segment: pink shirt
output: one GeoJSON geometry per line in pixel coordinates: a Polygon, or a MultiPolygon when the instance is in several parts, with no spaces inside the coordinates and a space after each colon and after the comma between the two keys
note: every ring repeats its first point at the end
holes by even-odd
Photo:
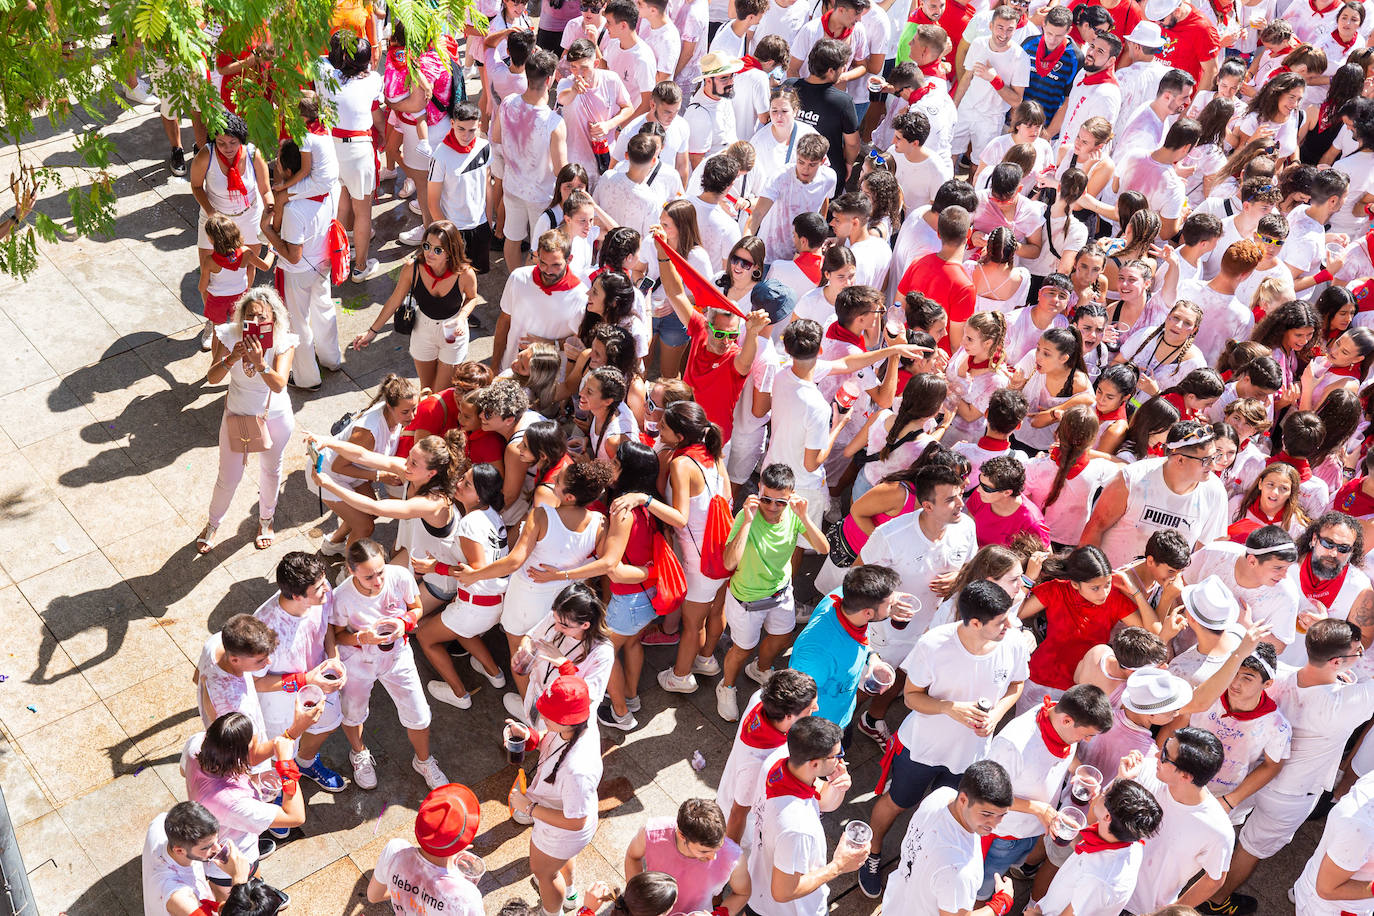
{"type": "MultiPolygon", "coordinates": [[[[203,804],[219,821],[219,834],[221,841],[233,844],[250,863],[258,860],[258,836],[274,822],[282,809],[277,805],[260,801],[248,774],[241,774],[227,779],[204,773],[197,759],[205,734],[199,733],[190,739],[184,747],[181,763],[185,775],[188,800],[203,804]]],[[[215,862],[206,862],[205,873],[212,877],[227,877],[215,862]]]]}
{"type": "Polygon", "coordinates": [[[677,848],[674,818],[650,818],[645,825],[646,847],[645,863],[648,870],[664,872],[673,876],[677,883],[678,897],[673,909],[680,912],[710,911],[712,898],[723,888],[741,855],[741,849],[735,842],[727,838],[714,859],[709,863],[683,856],[677,848]]]}
{"type": "MultiPolygon", "coordinates": [[[[627,89],[618,75],[608,70],[594,70],[596,80],[592,89],[579,95],[563,108],[561,113],[567,128],[567,161],[593,165],[594,157],[589,130],[590,123],[605,121],[616,115],[625,106],[631,106],[632,102],[627,89]]],[[[557,88],[559,93],[573,86],[573,77],[568,77],[560,81],[557,88]]],[[[613,144],[616,136],[612,133],[607,139],[608,145],[613,144]]]]}
{"type": "Polygon", "coordinates": [[[1029,499],[1023,497],[1020,507],[1010,515],[1004,517],[994,513],[984,500],[981,489],[976,489],[966,502],[966,512],[974,519],[978,546],[982,547],[991,544],[1009,545],[1014,536],[1024,530],[1029,530],[1038,535],[1046,545],[1050,543],[1050,534],[1041,512],[1029,499]]]}

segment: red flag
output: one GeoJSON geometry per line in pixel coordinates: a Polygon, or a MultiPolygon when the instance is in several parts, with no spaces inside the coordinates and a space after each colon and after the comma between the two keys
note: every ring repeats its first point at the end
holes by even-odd
{"type": "Polygon", "coordinates": [[[670,260],[677,270],[692,302],[698,312],[704,312],[710,308],[718,308],[729,312],[744,320],[748,316],[733,302],[724,296],[719,288],[698,273],[683,256],[667,245],[663,239],[655,234],[654,239],[660,252],[670,260]]]}

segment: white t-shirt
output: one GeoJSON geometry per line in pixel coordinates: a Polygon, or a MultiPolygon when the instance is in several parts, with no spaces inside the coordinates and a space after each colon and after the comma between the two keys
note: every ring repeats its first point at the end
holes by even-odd
{"type": "MultiPolygon", "coordinates": [[[[802,137],[816,132],[812,126],[794,120],[792,128],[781,142],[774,137],[771,124],[764,124],[756,129],[749,141],[755,152],[755,164],[750,174],[752,182],[756,188],[763,189],[778,175],[791,169],[797,155],[796,145],[802,137]]],[[[776,259],[770,246],[768,253],[769,261],[776,259]]]]}
{"type": "Polygon", "coordinates": [[[647,45],[655,61],[656,73],[666,73],[670,79],[676,68],[677,62],[681,54],[682,39],[679,30],[670,19],[665,19],[664,25],[657,29],[651,28],[647,17],[642,17],[636,31],[643,43],[647,45]]]}
{"type": "Polygon", "coordinates": [[[544,105],[532,106],[520,96],[510,96],[503,100],[497,112],[502,131],[501,148],[506,167],[503,183],[505,191],[529,203],[543,205],[552,199],[555,188],[555,175],[550,158],[551,137],[558,126],[563,123],[561,116],[544,105]]]}
{"type": "Polygon", "coordinates": [[[932,578],[960,569],[977,549],[975,527],[972,518],[966,515],[945,527],[938,540],[931,542],[918,525],[926,510],[921,509],[884,522],[876,528],[860,551],[864,565],[883,565],[894,569],[900,577],[901,591],[912,595],[919,604],[915,617],[905,630],[894,630],[886,620],[869,626],[870,643],[876,648],[890,647],[893,653],[900,652],[903,659],[927,628],[942,599],[929,588],[932,578]]]}
{"type": "MultiPolygon", "coordinates": [[[[458,519],[454,530],[453,539],[456,551],[462,553],[457,540],[464,538],[480,544],[484,547],[488,564],[507,555],[509,551],[507,530],[498,512],[489,507],[482,510],[467,512],[458,519]]],[[[482,580],[465,587],[465,591],[475,595],[485,595],[504,594],[509,581],[509,576],[482,580]]]]}
{"type": "MultiPolygon", "coordinates": [[[[1024,89],[1029,84],[1030,58],[1014,39],[1004,51],[993,51],[988,38],[976,38],[971,43],[964,62],[964,70],[971,73],[976,63],[982,62],[994,69],[1007,87],[1024,89]]],[[[990,117],[999,118],[1010,107],[987,80],[973,76],[958,106],[958,118],[963,119],[984,119],[990,117]]]]}
{"type": "Polygon", "coordinates": [[[1120,192],[1135,190],[1144,195],[1158,212],[1162,219],[1181,220],[1187,215],[1188,207],[1186,185],[1173,166],[1158,162],[1151,157],[1151,150],[1127,158],[1117,171],[1117,186],[1120,192]]]}
{"type": "Polygon", "coordinates": [[[1123,158],[1129,155],[1138,154],[1147,155],[1162,146],[1167,127],[1164,120],[1159,117],[1149,105],[1145,105],[1128,114],[1124,110],[1121,115],[1129,119],[1113,141],[1113,149],[1118,151],[1123,158]]]}
{"type": "Polygon", "coordinates": [[[205,878],[202,864],[194,861],[188,866],[179,865],[168,853],[168,840],[165,830],[166,812],[157,815],[147,829],[141,860],[144,916],[167,916],[169,902],[178,894],[184,903],[191,905],[202,899],[212,899],[210,886],[205,878]]]}
{"type": "Polygon", "coordinates": [[[1207,710],[1192,714],[1189,724],[1210,731],[1220,739],[1225,750],[1225,758],[1222,768],[1208,785],[1208,790],[1218,797],[1225,795],[1240,785],[1244,778],[1266,758],[1277,763],[1288,758],[1291,746],[1291,728],[1281,712],[1276,710],[1255,719],[1240,721],[1228,715],[1220,698],[1207,710]]]}
{"type": "Polygon", "coordinates": [[[1059,916],[1071,908],[1074,916],[1118,916],[1135,888],[1143,859],[1143,846],[1138,841],[1124,848],[1072,854],[1054,877],[1046,894],[1040,901],[1041,912],[1046,916],[1059,916]]]}
{"type": "Polygon", "coordinates": [[[820,817],[819,803],[814,799],[803,799],[787,795],[768,799],[762,785],[772,764],[787,755],[785,746],[769,756],[760,768],[754,816],[754,843],[749,852],[748,867],[752,885],[749,907],[762,916],[822,916],[827,910],[829,885],[823,884],[811,893],[787,903],[778,903],[771,894],[773,868],[788,874],[801,875],[824,866],[828,860],[827,843],[820,817]]]}
{"type": "Polygon", "coordinates": [[[429,181],[441,183],[440,206],[443,218],[450,220],[460,229],[475,228],[486,220],[486,194],[492,149],[488,140],[479,138],[469,153],[463,153],[442,142],[435,144],[429,172],[429,181]]]}
{"type": "MultiPolygon", "coordinates": [[[[1028,676],[1029,653],[1023,640],[1014,637],[1005,638],[984,655],[972,655],[958,637],[960,623],[950,623],[931,628],[918,641],[901,666],[911,685],[924,688],[932,698],[957,702],[974,702],[983,697],[999,703],[1012,683],[1024,681],[1028,676]]],[[[978,735],[975,731],[946,715],[929,715],[913,710],[908,712],[898,729],[897,736],[914,760],[924,764],[943,766],[953,773],[962,773],[971,762],[984,756],[991,738],[978,735]]]]}
{"type": "Polygon", "coordinates": [[[818,211],[834,191],[836,175],[829,165],[822,165],[809,183],[803,183],[798,179],[795,168],[788,168],[777,174],[761,192],[761,196],[773,202],[759,227],[759,237],[764,240],[768,261],[789,260],[797,255],[792,236],[792,222],[799,214],[818,211]]]}
{"type": "Polygon", "coordinates": [[[831,406],[814,382],[801,380],[790,369],[779,372],[773,381],[774,395],[772,403],[772,436],[764,460],[764,466],[778,461],[793,468],[797,491],[818,491],[826,485],[824,462],[813,472],[804,467],[805,449],[823,449],[830,437],[831,406]]]}
{"type": "Polygon", "coordinates": [[[327,276],[330,270],[328,250],[328,231],[334,214],[329,199],[318,201],[303,197],[294,197],[285,203],[280,235],[283,241],[289,244],[301,246],[299,260],[294,265],[282,257],[278,263],[282,270],[288,273],[302,273],[313,272],[327,276]]]}
{"type": "Polygon", "coordinates": [[[913,162],[893,148],[888,154],[895,166],[895,173],[903,198],[904,215],[909,215],[914,209],[931,203],[940,186],[954,176],[950,158],[929,153],[924,161],[913,162]]]}
{"type": "Polygon", "coordinates": [[[901,844],[901,857],[897,868],[889,874],[883,898],[883,912],[913,916],[939,916],[943,913],[973,910],[984,871],[980,837],[961,826],[948,809],[957,796],[957,789],[939,786],[926,796],[912,816],[901,844]]]}
{"type": "MultiPolygon", "coordinates": [[[[991,740],[987,758],[1002,764],[1010,779],[1015,797],[1050,804],[1055,802],[1074,756],[1075,745],[1071,745],[1067,756],[1060,758],[1051,752],[1042,737],[1036,720],[1039,708],[1018,715],[991,740]]],[[[1034,814],[1009,811],[997,828],[996,835],[1017,838],[1036,837],[1045,834],[1044,824],[1034,814]]]]}
{"type": "Polygon", "coordinates": [[[409,606],[419,600],[418,587],[409,568],[388,564],[383,567],[383,579],[379,593],[369,597],[358,591],[353,577],[349,576],[334,592],[334,607],[330,621],[332,625],[346,628],[354,632],[363,630],[385,617],[395,617],[405,612],[409,606]]]}
{"type": "Polygon", "coordinates": [[[706,202],[699,197],[693,196],[686,199],[696,208],[698,224],[702,245],[711,261],[713,275],[724,268],[726,258],[734,244],[742,237],[742,232],[737,221],[724,211],[719,203],[714,204],[706,202]]]}
{"type": "MultiPolygon", "coordinates": [[[[661,192],[647,181],[637,183],[630,178],[627,171],[615,170],[603,176],[593,195],[597,203],[618,225],[632,228],[638,231],[642,238],[649,238],[651,228],[659,222],[665,199],[661,192]]],[[[672,168],[670,163],[662,167],[672,168]]]]}
{"type": "Polygon", "coordinates": [[[281,607],[279,592],[259,607],[253,615],[277,633],[277,646],[271,654],[266,671],[272,674],[283,674],[309,671],[324,661],[324,639],[329,629],[329,618],[332,611],[332,592],[321,605],[308,608],[301,616],[290,614],[281,607]]]}
{"type": "Polygon", "coordinates": [[[825,287],[819,286],[811,288],[799,296],[793,313],[796,319],[807,319],[815,321],[825,328],[835,321],[836,317],[835,308],[825,296],[825,287]]]}
{"type": "Polygon", "coordinates": [[[316,92],[325,100],[333,103],[336,115],[336,128],[343,130],[369,130],[372,126],[372,105],[382,94],[383,80],[381,74],[371,70],[345,81],[339,72],[332,67],[326,58],[320,58],[321,63],[330,73],[337,85],[337,91],[330,88],[331,80],[320,78],[315,81],[316,92]]]}
{"type": "Polygon", "coordinates": [[[1368,883],[1374,876],[1374,782],[1366,778],[1359,780],[1328,814],[1320,841],[1295,885],[1298,909],[1306,916],[1340,916],[1342,912],[1369,913],[1374,911],[1374,897],[1366,896],[1363,900],[1329,901],[1319,898],[1316,889],[1318,873],[1325,859],[1329,858],[1337,867],[1351,873],[1351,880],[1368,883]]]}
{"type": "Polygon", "coordinates": [[[1351,733],[1374,714],[1374,679],[1299,687],[1297,681],[1298,670],[1282,666],[1269,691],[1292,728],[1291,754],[1287,763],[1263,790],[1295,795],[1318,793],[1331,789],[1345,744],[1351,733]]]}
{"type": "Polygon", "coordinates": [[[716,794],[716,801],[728,818],[734,804],[751,809],[757,800],[755,792],[760,782],[760,769],[767,758],[776,752],[777,748],[756,747],[746,743],[742,737],[746,728],[754,731],[760,723],[754,722],[750,715],[761,702],[761,691],[755,691],[743,709],[730,752],[720,778],[716,794]]]}
{"type": "Polygon", "coordinates": [[[870,234],[859,242],[848,246],[854,255],[856,263],[855,285],[861,285],[881,289],[885,287],[892,254],[892,250],[886,240],[870,234]]]}
{"type": "Polygon", "coordinates": [[[629,49],[623,48],[618,40],[607,38],[602,44],[602,53],[608,68],[619,75],[630,95],[632,107],[638,108],[643,93],[651,92],[656,82],[657,72],[659,68],[654,52],[646,42],[638,41],[629,49]]]}
{"type": "Polygon", "coordinates": [[[704,89],[700,89],[691,97],[682,114],[688,125],[690,137],[688,149],[690,153],[710,156],[721,152],[738,138],[733,106],[730,99],[712,99],[706,95],[704,89]]]}
{"type": "Polygon", "coordinates": [[[1151,913],[1175,901],[1188,881],[1200,871],[1217,881],[1229,869],[1234,843],[1234,830],[1224,806],[1204,788],[1201,804],[1185,805],[1177,801],[1157,775],[1158,758],[1151,758],[1145,762],[1136,780],[1154,795],[1163,812],[1159,831],[1145,841],[1143,859],[1135,889],[1125,909],[1132,913],[1151,913]]]}
{"type": "Polygon", "coordinates": [[[219,717],[232,712],[238,712],[248,717],[253,723],[255,737],[267,738],[266,730],[254,678],[268,674],[267,669],[235,676],[223,669],[216,661],[223,649],[221,633],[214,633],[204,643],[197,665],[199,676],[197,696],[202,721],[207,728],[219,717]]]}
{"type": "MultiPolygon", "coordinates": [[[[663,146],[659,154],[659,160],[668,168],[676,168],[676,158],[678,154],[686,153],[688,148],[689,130],[687,121],[681,117],[674,117],[673,121],[664,127],[663,146]]],[[[619,131],[612,147],[612,157],[619,162],[626,159],[628,142],[648,120],[648,115],[644,114],[635,118],[619,131]]]]}
{"type": "Polygon", "coordinates": [[[373,877],[387,887],[387,898],[397,916],[480,916],[483,912],[482,897],[476,886],[456,870],[450,871],[427,860],[406,839],[396,838],[387,843],[378,859],[373,877]]]}
{"type": "MultiPolygon", "coordinates": [[[[1084,78],[1089,74],[1081,68],[1070,92],[1061,110],[1065,113],[1057,143],[1060,149],[1067,147],[1071,151],[1081,126],[1091,117],[1100,116],[1115,124],[1120,114],[1122,103],[1121,87],[1112,82],[1084,86],[1084,78]]],[[[1061,163],[1066,167],[1070,157],[1066,155],[1061,163]]]]}
{"type": "Polygon", "coordinates": [[[1289,217],[1289,234],[1280,252],[1280,260],[1294,268],[1300,276],[1318,271],[1325,257],[1325,226],[1308,215],[1306,207],[1298,207],[1293,210],[1289,217]]]}
{"type": "Polygon", "coordinates": [[[798,33],[812,11],[813,3],[806,0],[793,0],[785,5],[778,2],[770,2],[755,29],[755,35],[761,37],[776,35],[784,39],[790,48],[794,48],[798,33]]]}
{"type": "Polygon", "coordinates": [[[1191,301],[1202,309],[1203,314],[1194,342],[1211,364],[1215,364],[1229,339],[1246,340],[1255,323],[1252,310],[1237,300],[1236,296],[1219,292],[1213,289],[1205,282],[1198,280],[1180,280],[1177,287],[1177,299],[1191,301]]]}
{"type": "Polygon", "coordinates": [[[1175,530],[1190,544],[1206,544],[1223,536],[1227,525],[1225,488],[1220,480],[1211,475],[1186,494],[1177,494],[1164,483],[1162,469],[1167,457],[1156,457],[1135,462],[1122,469],[1121,473],[1128,490],[1127,507],[1120,519],[1105,532],[1101,545],[1114,569],[1141,557],[1149,536],[1158,530],[1175,530]]]}
{"type": "Polygon", "coordinates": [[[1213,575],[1218,575],[1231,592],[1249,607],[1250,622],[1255,623],[1269,623],[1273,638],[1287,644],[1293,643],[1297,637],[1296,623],[1300,593],[1297,584],[1288,577],[1274,587],[1243,588],[1236,582],[1235,565],[1246,557],[1246,550],[1243,545],[1224,540],[1208,544],[1193,554],[1190,564],[1182,573],[1183,583],[1196,584],[1213,575]]]}
{"type": "Polygon", "coordinates": [[[586,309],[588,287],[580,282],[572,289],[546,293],[535,284],[533,275],[536,267],[530,266],[516,269],[509,275],[500,302],[501,311],[510,317],[510,325],[505,352],[499,368],[503,371],[511,366],[519,350],[519,341],[527,335],[558,341],[576,333],[586,309]]]}

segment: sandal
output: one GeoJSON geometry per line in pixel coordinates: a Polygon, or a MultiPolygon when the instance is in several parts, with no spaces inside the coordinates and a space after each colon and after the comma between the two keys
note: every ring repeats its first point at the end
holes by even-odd
{"type": "Polygon", "coordinates": [[[197,552],[201,555],[208,554],[212,549],[215,536],[217,532],[217,527],[208,523],[196,540],[197,552]]]}
{"type": "Polygon", "coordinates": [[[254,543],[256,548],[260,550],[267,549],[272,546],[274,538],[274,532],[272,528],[272,519],[259,519],[259,531],[254,543]]]}

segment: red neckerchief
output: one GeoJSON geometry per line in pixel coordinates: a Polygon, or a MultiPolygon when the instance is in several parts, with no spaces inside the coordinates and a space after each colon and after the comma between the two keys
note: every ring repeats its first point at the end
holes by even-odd
{"type": "Polygon", "coordinates": [[[1263,523],[1263,525],[1280,525],[1280,515],[1277,513],[1272,516],[1266,515],[1260,508],[1260,502],[1258,498],[1248,509],[1247,514],[1253,515],[1255,519],[1263,523]]]}
{"type": "Polygon", "coordinates": [[[318,135],[322,136],[326,134],[326,130],[323,124],[318,121],[307,123],[307,129],[310,134],[318,135]]]}
{"type": "MultiPolygon", "coordinates": [[[[1072,480],[1078,476],[1085,469],[1089,462],[1089,458],[1086,450],[1070,467],[1066,474],[1066,479],[1072,480]]],[[[1051,461],[1057,465],[1060,463],[1061,455],[1061,449],[1056,445],[1050,450],[1049,455],[1051,461]]]]}
{"type": "Polygon", "coordinates": [[[1311,553],[1300,564],[1300,586],[1303,593],[1307,598],[1322,602],[1326,607],[1330,608],[1331,600],[1340,592],[1350,565],[1345,565],[1337,576],[1327,580],[1319,579],[1311,569],[1311,553]]]}
{"type": "Polygon", "coordinates": [[[1185,397],[1182,393],[1176,392],[1167,392],[1162,395],[1163,399],[1172,405],[1179,411],[1181,420],[1196,419],[1201,419],[1200,411],[1187,409],[1185,405],[1185,397]]]}
{"type": "Polygon", "coordinates": [[[1046,696],[1039,711],[1036,715],[1036,721],[1041,737],[1050,753],[1061,759],[1067,758],[1072,750],[1071,745],[1064,741],[1054,728],[1049,716],[1050,710],[1054,707],[1055,703],[1051,697],[1046,696]]]}
{"type": "Polygon", "coordinates": [[[541,484],[552,482],[563,469],[574,463],[572,457],[566,453],[538,479],[541,484]]]}
{"type": "Polygon", "coordinates": [[[1262,691],[1260,699],[1256,707],[1252,710],[1232,710],[1227,692],[1222,692],[1221,701],[1224,711],[1223,718],[1229,717],[1239,721],[1249,721],[1257,719],[1278,709],[1276,702],[1262,691]]]}
{"type": "Polygon", "coordinates": [[[741,72],[746,72],[752,70],[763,70],[761,62],[754,56],[746,54],[742,57],[743,65],[741,72]]]}
{"type": "Polygon", "coordinates": [[[237,193],[247,196],[248,190],[238,169],[238,165],[245,153],[241,144],[233,161],[229,161],[215,147],[215,153],[226,176],[227,190],[232,193],[237,193]]]}
{"type": "MultiPolygon", "coordinates": [[[[421,267],[425,274],[429,276],[434,284],[438,284],[454,274],[454,272],[451,268],[446,270],[443,274],[436,274],[429,268],[427,263],[422,260],[421,267]]],[[[538,276],[538,271],[536,270],[535,275],[538,276]]]]}
{"type": "Polygon", "coordinates": [[[704,467],[712,467],[715,463],[715,459],[703,444],[698,443],[675,449],[673,457],[685,456],[691,458],[704,467]]]}
{"type": "MultiPolygon", "coordinates": [[[[930,64],[920,66],[920,70],[923,75],[928,78],[943,78],[940,73],[940,66],[943,61],[942,59],[938,59],[930,64]]],[[[920,90],[911,90],[913,100],[923,97],[925,93],[929,91],[929,87],[924,87],[920,90]]]]}
{"type": "Polygon", "coordinates": [[[868,645],[867,626],[861,627],[855,627],[842,612],[842,597],[838,594],[832,592],[829,596],[832,602],[836,618],[843,630],[860,645],[868,645]]]}
{"type": "Polygon", "coordinates": [[[801,252],[793,260],[794,264],[802,271],[804,275],[814,283],[820,283],[821,267],[823,256],[815,252],[801,252]]]}
{"type": "Polygon", "coordinates": [[[825,335],[825,339],[838,340],[856,346],[862,351],[866,352],[867,348],[863,337],[843,327],[839,322],[835,321],[828,326],[825,335]]]}
{"type": "Polygon", "coordinates": [[[241,246],[232,253],[228,255],[222,255],[217,252],[212,253],[212,260],[223,269],[231,271],[237,271],[242,265],[243,259],[247,249],[241,246]]]}
{"type": "Polygon", "coordinates": [[[970,356],[966,362],[966,371],[971,371],[990,368],[992,361],[992,357],[984,360],[975,360],[970,356]]]}
{"type": "Polygon", "coordinates": [[[821,20],[823,36],[832,38],[843,41],[847,39],[853,32],[852,26],[841,34],[837,35],[832,34],[829,25],[830,19],[833,11],[822,14],[821,20]]]}
{"type": "Polygon", "coordinates": [[[763,714],[762,703],[754,706],[744,718],[739,737],[744,744],[754,749],[774,749],[783,745],[787,738],[786,734],[772,725],[763,714]]]}
{"type": "Polygon", "coordinates": [[[1291,465],[1299,472],[1301,482],[1305,482],[1311,478],[1312,474],[1309,461],[1305,458],[1296,458],[1291,456],[1285,451],[1280,451],[1267,460],[1265,467],[1281,462],[1291,465]]]}
{"type": "Polygon", "coordinates": [[[1100,825],[1095,824],[1080,830],[1079,841],[1074,848],[1074,853],[1087,854],[1128,848],[1133,843],[1126,841],[1109,841],[1100,834],[1100,825]]]}
{"type": "Polygon", "coordinates": [[[1211,6],[1217,16],[1219,23],[1224,25],[1234,11],[1235,5],[1234,0],[1222,0],[1222,3],[1217,0],[1210,0],[1211,6]]]}
{"type": "Polygon", "coordinates": [[[572,273],[570,269],[566,268],[564,273],[559,280],[550,285],[545,285],[541,272],[537,266],[533,268],[532,275],[534,283],[545,295],[552,296],[553,293],[571,290],[577,286],[578,280],[572,273]]]}
{"type": "Polygon", "coordinates": [[[1104,414],[1094,405],[1094,412],[1098,420],[1100,425],[1117,421],[1126,417],[1126,409],[1124,404],[1110,413],[1104,414]]]}
{"type": "Polygon", "coordinates": [[[1357,379],[1361,379],[1362,375],[1360,371],[1360,362],[1344,367],[1329,366],[1327,370],[1327,374],[1357,379]]]}
{"type": "Polygon", "coordinates": [[[1308,0],[1309,6],[1312,12],[1320,16],[1339,6],[1339,2],[1334,1],[1331,5],[1324,8],[1319,8],[1317,4],[1317,0],[1308,0]]]}
{"type": "Polygon", "coordinates": [[[471,152],[475,147],[477,139],[475,136],[472,142],[466,146],[459,144],[454,135],[451,129],[444,137],[443,144],[459,153],[465,154],[471,152]]]}
{"type": "MultiPolygon", "coordinates": [[[[928,81],[918,89],[909,89],[908,106],[914,105],[921,100],[932,91],[935,85],[933,81],[928,81]]],[[[930,77],[938,77],[938,72],[934,72],[926,73],[923,68],[923,75],[930,77]]],[[[930,66],[938,68],[940,61],[937,61],[930,66]]]]}
{"type": "Polygon", "coordinates": [[[1034,67],[1037,74],[1041,77],[1048,77],[1060,61],[1068,45],[1068,39],[1062,42],[1057,51],[1046,53],[1045,49],[1046,43],[1042,37],[1037,46],[1034,61],[1034,67]]]}
{"type": "Polygon", "coordinates": [[[1354,45],[1358,37],[1358,33],[1350,39],[1348,43],[1341,40],[1338,29],[1333,29],[1331,36],[1334,41],[1341,47],[1344,52],[1348,53],[1354,45]]]}
{"type": "Polygon", "coordinates": [[[1095,73],[1086,73],[1082,81],[1082,85],[1086,86],[1097,85],[1108,83],[1117,84],[1117,79],[1114,70],[1114,65],[1110,65],[1102,70],[1095,73]]]}
{"type": "Polygon", "coordinates": [[[995,439],[985,434],[976,442],[976,447],[989,452],[1000,452],[1008,450],[1011,442],[1007,439],[995,439]]]}
{"type": "Polygon", "coordinates": [[[814,786],[805,784],[795,776],[787,766],[787,758],[783,757],[774,764],[768,773],[765,782],[765,790],[766,798],[789,796],[805,800],[819,799],[820,795],[814,786]]]}
{"type": "Polygon", "coordinates": [[[1165,447],[1163,443],[1156,443],[1156,444],[1149,446],[1147,450],[1147,455],[1151,457],[1161,457],[1165,455],[1165,447]]]}

